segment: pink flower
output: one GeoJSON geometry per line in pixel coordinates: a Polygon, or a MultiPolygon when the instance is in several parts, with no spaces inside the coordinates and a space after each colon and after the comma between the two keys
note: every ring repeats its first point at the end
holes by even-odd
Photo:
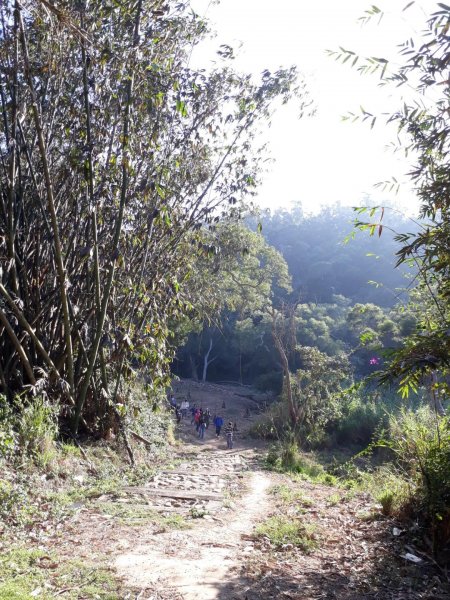
{"type": "Polygon", "coordinates": [[[369,364],[372,365],[378,365],[380,363],[380,359],[377,357],[373,357],[369,360],[369,364]]]}

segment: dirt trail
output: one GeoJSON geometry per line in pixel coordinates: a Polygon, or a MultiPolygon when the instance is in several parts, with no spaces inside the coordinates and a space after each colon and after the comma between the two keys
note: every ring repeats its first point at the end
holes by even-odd
{"type": "Polygon", "coordinates": [[[223,596],[232,571],[241,565],[236,559],[243,534],[251,534],[255,523],[261,519],[269,510],[267,490],[271,481],[264,473],[254,472],[249,478],[246,485],[247,489],[239,504],[236,518],[229,523],[226,518],[214,517],[197,519],[193,528],[186,531],[173,531],[160,534],[147,542],[139,545],[131,551],[118,556],[115,563],[118,572],[130,586],[140,588],[144,591],[152,590],[156,598],[183,598],[183,600],[209,600],[228,597],[223,596]]]}
{"type": "MultiPolygon", "coordinates": [[[[242,415],[247,405],[246,401],[226,390],[218,397],[216,388],[212,397],[209,388],[199,387],[193,391],[198,403],[205,407],[212,403],[215,410],[222,413],[227,420],[240,421],[235,450],[227,451],[224,437],[216,438],[212,424],[206,433],[205,440],[198,440],[189,418],[183,420],[177,434],[185,441],[180,454],[187,457],[174,471],[161,473],[140,492],[151,498],[155,507],[164,510],[176,509],[180,515],[189,511],[190,515],[200,517],[192,519],[192,528],[184,531],[167,531],[151,537],[142,535],[147,540],[117,557],[115,567],[127,585],[141,589],[143,598],[159,598],[191,600],[210,600],[232,597],[231,580],[234,588],[237,584],[235,572],[242,566],[238,558],[248,543],[242,540],[242,536],[250,536],[255,526],[270,510],[268,491],[272,479],[259,469],[248,471],[249,464],[254,464],[255,454],[251,447],[242,441],[243,423],[242,415]]],[[[187,392],[178,388],[178,398],[187,392]]],[[[251,419],[246,419],[246,427],[251,423],[251,419]]]]}

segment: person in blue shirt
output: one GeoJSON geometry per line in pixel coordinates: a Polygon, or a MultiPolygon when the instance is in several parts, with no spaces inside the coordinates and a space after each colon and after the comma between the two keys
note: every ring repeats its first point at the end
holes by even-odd
{"type": "Polygon", "coordinates": [[[222,417],[220,415],[216,415],[214,419],[214,423],[216,430],[216,437],[219,437],[220,435],[221,429],[223,425],[224,422],[222,417]]]}

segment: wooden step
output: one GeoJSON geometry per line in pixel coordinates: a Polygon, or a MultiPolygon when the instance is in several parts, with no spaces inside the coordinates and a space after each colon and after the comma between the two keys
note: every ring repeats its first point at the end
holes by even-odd
{"type": "Polygon", "coordinates": [[[123,490],[129,493],[136,494],[141,494],[162,497],[191,500],[223,500],[223,495],[219,493],[211,493],[196,491],[182,490],[178,488],[159,488],[145,487],[124,487],[123,490]]]}

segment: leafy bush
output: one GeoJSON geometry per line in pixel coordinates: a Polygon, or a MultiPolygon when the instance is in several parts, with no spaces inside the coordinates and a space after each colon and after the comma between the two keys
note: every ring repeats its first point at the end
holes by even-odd
{"type": "Polygon", "coordinates": [[[333,428],[334,438],[337,444],[350,445],[367,446],[371,441],[375,433],[380,426],[386,423],[387,418],[385,408],[382,402],[376,400],[369,394],[365,395],[357,394],[350,398],[343,404],[340,417],[333,428]]]}
{"type": "Polygon", "coordinates": [[[450,540],[450,419],[437,416],[427,405],[416,410],[404,409],[397,414],[389,416],[387,427],[380,433],[368,450],[384,449],[383,464],[370,473],[358,473],[359,486],[370,492],[381,503],[383,514],[413,518],[431,533],[433,551],[436,555],[450,540]]]}
{"type": "Polygon", "coordinates": [[[255,379],[254,384],[255,388],[261,391],[270,391],[276,394],[280,394],[282,389],[282,385],[283,379],[282,374],[279,370],[277,371],[271,371],[260,375],[255,379]]]}
{"type": "Polygon", "coordinates": [[[0,479],[0,520],[10,524],[25,524],[29,519],[30,514],[29,497],[28,491],[25,486],[15,482],[11,482],[7,480],[0,479]]]}
{"type": "Polygon", "coordinates": [[[133,430],[144,437],[151,442],[151,446],[145,447],[154,457],[163,455],[166,450],[168,444],[174,443],[173,420],[170,413],[166,412],[163,408],[166,402],[165,396],[163,390],[156,391],[148,386],[141,380],[136,379],[128,381],[124,387],[122,394],[124,405],[125,423],[133,430]]]}
{"type": "Polygon", "coordinates": [[[57,409],[39,397],[27,400],[17,397],[11,407],[4,396],[0,396],[0,457],[9,458],[17,454],[23,457],[31,457],[39,466],[46,466],[55,454],[54,441],[58,431],[57,418],[57,409]]]}
{"type": "Polygon", "coordinates": [[[398,416],[391,416],[386,438],[379,440],[378,444],[387,446],[394,454],[395,462],[413,484],[413,488],[409,502],[432,528],[434,551],[450,540],[450,422],[448,418],[440,418],[426,406],[416,411],[403,410],[398,416]]]}
{"type": "Polygon", "coordinates": [[[394,464],[388,463],[378,467],[372,472],[360,472],[358,488],[370,493],[376,501],[380,503],[384,515],[388,516],[404,514],[411,499],[413,488],[403,473],[394,464]]]}

